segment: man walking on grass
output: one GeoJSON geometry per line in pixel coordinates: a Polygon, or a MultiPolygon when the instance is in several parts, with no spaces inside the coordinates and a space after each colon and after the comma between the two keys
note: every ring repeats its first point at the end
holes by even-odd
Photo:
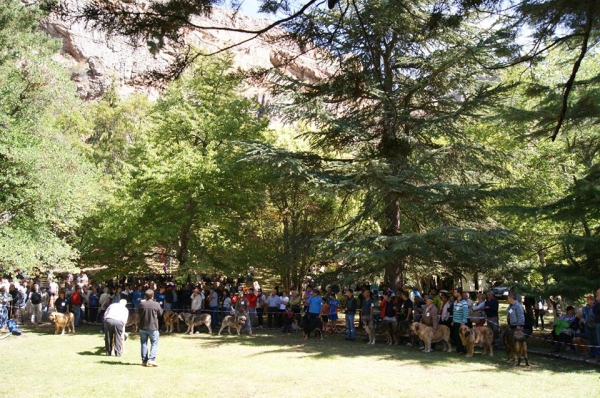
{"type": "Polygon", "coordinates": [[[138,308],[142,363],[143,366],[154,367],[158,366],[155,361],[157,353],[157,349],[159,338],[159,325],[158,318],[163,314],[163,310],[157,302],[153,300],[154,296],[154,292],[150,289],[145,291],[144,299],[138,308]],[[150,339],[151,346],[149,352],[147,345],[148,339],[150,339]]]}

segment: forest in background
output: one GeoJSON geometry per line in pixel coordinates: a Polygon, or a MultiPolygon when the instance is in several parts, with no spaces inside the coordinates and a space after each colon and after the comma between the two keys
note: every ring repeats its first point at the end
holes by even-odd
{"type": "MultiPolygon", "coordinates": [[[[39,30],[39,21],[54,3],[24,6],[17,0],[0,0],[0,265],[7,274],[19,269],[33,274],[103,266],[102,276],[148,273],[151,258],[162,260],[162,252],[178,264],[179,275],[220,272],[232,276],[252,268],[290,288],[310,278],[329,283],[381,280],[396,286],[426,284],[433,274],[448,281],[464,275],[484,275],[487,282],[518,284],[523,291],[539,291],[575,298],[600,286],[598,127],[599,113],[598,5],[596,1],[393,1],[369,0],[340,2],[331,9],[311,0],[301,12],[290,3],[265,1],[263,10],[280,16],[282,31],[270,39],[312,52],[331,73],[327,80],[297,80],[277,70],[252,71],[267,76],[273,97],[266,110],[240,93],[246,75],[233,69],[228,53],[203,57],[200,49],[189,49],[184,72],[173,78],[156,102],[139,95],[121,99],[110,89],[100,101],[83,103],[66,71],[51,59],[61,45],[39,30]],[[274,129],[269,117],[285,122],[274,129]]],[[[84,14],[100,28],[110,19],[113,32],[147,39],[150,46],[161,46],[164,40],[174,41],[193,13],[210,12],[211,1],[170,0],[158,3],[151,19],[128,20],[127,8],[84,14]]],[[[92,4],[102,10],[111,1],[99,0],[92,4]]]]}

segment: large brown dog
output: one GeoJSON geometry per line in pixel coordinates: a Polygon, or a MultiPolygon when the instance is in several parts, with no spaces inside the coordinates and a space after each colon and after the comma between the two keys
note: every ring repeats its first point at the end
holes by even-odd
{"type": "Polygon", "coordinates": [[[58,334],[59,329],[63,329],[61,335],[65,335],[65,328],[68,328],[71,333],[75,334],[74,319],[74,313],[68,312],[65,314],[56,311],[49,314],[49,318],[55,325],[55,334],[58,334]]]}
{"type": "Polygon", "coordinates": [[[211,315],[207,314],[199,314],[183,313],[179,313],[179,319],[186,323],[188,328],[186,332],[188,334],[194,334],[194,326],[205,325],[208,329],[209,333],[212,334],[211,323],[211,315]]]}
{"type": "Polygon", "coordinates": [[[573,344],[575,348],[579,355],[585,355],[588,353],[588,349],[587,344],[588,346],[588,340],[584,338],[580,337],[574,337],[573,340],[573,344]]]}
{"type": "Polygon", "coordinates": [[[139,326],[139,315],[136,313],[130,313],[126,324],[125,325],[125,329],[130,326],[133,326],[134,328],[134,332],[138,332],[139,326]]]}
{"type": "Polygon", "coordinates": [[[444,342],[444,351],[451,352],[450,333],[450,329],[445,325],[438,324],[438,330],[434,332],[433,327],[428,326],[418,322],[414,322],[411,327],[413,332],[424,342],[425,346],[424,352],[432,352],[431,345],[432,343],[442,341],[444,342]]]}
{"type": "Polygon", "coordinates": [[[173,333],[175,325],[177,327],[177,331],[180,332],[179,323],[179,318],[177,313],[173,311],[166,311],[164,314],[163,319],[164,317],[165,331],[167,333],[173,333]]]}
{"type": "Polygon", "coordinates": [[[232,315],[228,315],[223,319],[220,330],[219,329],[218,335],[221,335],[221,333],[227,326],[229,334],[231,334],[231,327],[236,328],[238,337],[240,335],[240,331],[244,326],[247,319],[244,315],[236,317],[232,315]]]}
{"type": "Polygon", "coordinates": [[[522,358],[524,359],[527,367],[531,366],[530,365],[528,359],[528,353],[527,340],[526,342],[527,336],[523,332],[519,331],[515,331],[513,336],[515,341],[515,359],[516,363],[515,366],[519,366],[522,358]]]}
{"type": "Polygon", "coordinates": [[[507,354],[506,361],[513,360],[515,366],[520,366],[521,358],[524,357],[527,366],[530,366],[528,360],[526,336],[521,332],[515,332],[508,325],[503,325],[500,330],[500,339],[505,348],[507,354]]]}
{"type": "Polygon", "coordinates": [[[477,327],[472,329],[463,324],[459,330],[460,338],[467,350],[466,357],[472,357],[474,352],[474,345],[483,345],[483,355],[488,351],[490,356],[493,356],[493,331],[486,327],[477,327]]]}

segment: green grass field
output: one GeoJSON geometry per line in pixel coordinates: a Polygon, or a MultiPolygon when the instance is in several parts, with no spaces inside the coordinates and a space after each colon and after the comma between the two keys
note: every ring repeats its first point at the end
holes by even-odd
{"type": "Polygon", "coordinates": [[[54,336],[52,326],[48,324],[28,331],[21,336],[13,336],[0,340],[0,345],[6,367],[0,376],[1,396],[14,397],[57,397],[123,395],[134,397],[284,397],[352,397],[409,396],[473,396],[500,397],[538,394],[547,397],[593,397],[598,395],[600,371],[597,367],[580,365],[567,361],[530,355],[532,366],[516,368],[504,361],[504,351],[491,358],[477,351],[474,358],[440,352],[425,354],[414,348],[384,345],[381,341],[373,347],[361,342],[346,342],[342,334],[326,335],[323,341],[312,339],[302,343],[299,334],[261,333],[250,336],[209,335],[204,332],[191,336],[181,334],[161,335],[157,361],[159,368],[141,367],[139,338],[135,333],[126,343],[126,353],[120,358],[104,356],[103,338],[97,325],[80,327],[75,335],[54,336]]]}

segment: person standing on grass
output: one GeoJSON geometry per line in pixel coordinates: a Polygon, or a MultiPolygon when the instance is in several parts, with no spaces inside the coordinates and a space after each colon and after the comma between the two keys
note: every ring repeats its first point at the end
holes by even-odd
{"type": "Polygon", "coordinates": [[[460,327],[467,324],[469,312],[468,307],[468,302],[464,298],[462,294],[462,288],[458,287],[453,292],[455,299],[453,310],[452,333],[454,342],[457,349],[457,353],[463,354],[467,353],[466,349],[463,344],[459,333],[460,327]]]}
{"type": "Polygon", "coordinates": [[[211,317],[211,328],[216,329],[218,325],[218,315],[219,305],[218,294],[214,287],[211,287],[209,293],[207,300],[209,304],[209,308],[211,317]]]}
{"type": "Polygon", "coordinates": [[[89,316],[88,321],[92,323],[98,323],[99,301],[99,296],[97,292],[96,287],[92,287],[91,292],[88,297],[88,305],[89,309],[88,314],[89,316]]]}
{"type": "Polygon", "coordinates": [[[494,346],[497,348],[499,344],[499,324],[498,311],[499,305],[498,300],[494,297],[494,293],[491,290],[487,292],[487,298],[484,305],[484,310],[487,326],[489,328],[493,331],[494,341],[494,346]]]}
{"type": "Polygon", "coordinates": [[[154,296],[153,290],[147,289],[144,296],[145,300],[141,302],[137,310],[139,317],[139,328],[141,347],[142,366],[154,367],[158,366],[156,363],[157,349],[159,338],[159,317],[163,315],[163,310],[159,304],[153,300],[154,296]],[[150,339],[150,350],[148,350],[148,339],[150,339]]]}
{"type": "Polygon", "coordinates": [[[355,329],[354,320],[357,308],[357,302],[352,289],[348,289],[346,292],[347,301],[346,301],[345,324],[346,325],[347,337],[344,339],[350,341],[355,341],[356,333],[355,329]]]}
{"type": "Polygon", "coordinates": [[[35,323],[40,324],[42,323],[42,296],[39,291],[39,287],[37,283],[33,285],[32,291],[29,294],[29,300],[31,303],[32,308],[31,323],[35,323]]]}
{"type": "Polygon", "coordinates": [[[522,331],[525,324],[525,314],[524,309],[520,301],[517,300],[517,296],[513,293],[509,293],[507,300],[509,304],[507,311],[507,321],[509,325],[512,330],[522,331]]]}
{"type": "Polygon", "coordinates": [[[584,331],[583,335],[587,335],[588,343],[591,346],[589,352],[590,358],[594,358],[598,356],[597,348],[598,344],[596,337],[596,327],[595,316],[593,312],[593,308],[596,303],[594,296],[590,295],[586,297],[587,305],[582,308],[582,312],[581,323],[583,327],[584,331]]]}
{"type": "Polygon", "coordinates": [[[204,294],[197,288],[195,288],[192,293],[191,298],[190,296],[191,304],[191,313],[194,314],[198,314],[200,313],[202,308],[203,302],[205,298],[204,294]]]}
{"type": "MultiPolygon", "coordinates": [[[[363,298],[361,304],[361,319],[365,332],[373,321],[374,309],[374,305],[375,307],[374,301],[371,296],[371,292],[367,287],[363,291],[363,298]]],[[[364,341],[369,341],[368,334],[364,333],[366,334],[362,337],[364,341]]]]}
{"type": "Polygon", "coordinates": [[[336,298],[336,297],[335,293],[331,292],[329,297],[328,302],[330,308],[330,312],[328,318],[329,319],[330,333],[336,333],[336,327],[338,319],[338,314],[339,302],[336,298]]]}
{"type": "Polygon", "coordinates": [[[123,350],[123,343],[125,328],[129,314],[128,310],[126,307],[127,303],[127,299],[121,299],[119,303],[111,304],[107,309],[104,316],[105,346],[106,355],[111,356],[114,349],[115,357],[120,357],[123,350]]]}
{"type": "Polygon", "coordinates": [[[75,289],[71,296],[71,309],[75,317],[74,322],[74,326],[77,327],[79,326],[81,318],[81,311],[83,303],[83,298],[80,285],[75,285],[75,289]]]}
{"type": "Polygon", "coordinates": [[[275,323],[277,314],[278,314],[279,306],[281,300],[277,293],[275,289],[272,289],[270,295],[266,298],[267,308],[267,316],[268,326],[270,329],[273,328],[275,323]]]}
{"type": "MultiPolygon", "coordinates": [[[[596,292],[596,300],[592,310],[595,320],[595,327],[596,339],[597,345],[600,345],[600,290],[599,288],[596,292]]],[[[600,348],[597,347],[597,357],[600,357],[600,348]]]]}

